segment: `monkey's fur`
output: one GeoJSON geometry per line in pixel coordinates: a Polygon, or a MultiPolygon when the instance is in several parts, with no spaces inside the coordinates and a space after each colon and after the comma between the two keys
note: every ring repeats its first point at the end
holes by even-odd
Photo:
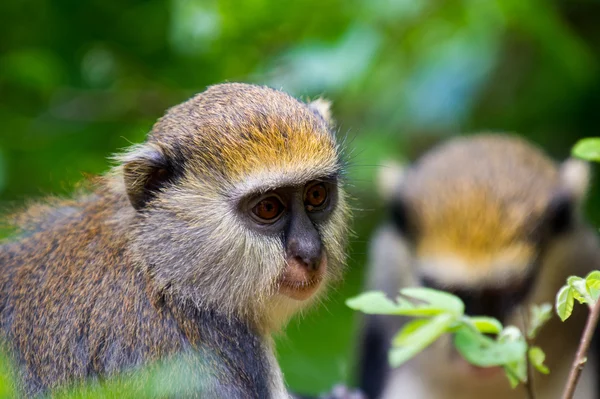
{"type": "Polygon", "coordinates": [[[217,85],[171,109],[153,126],[146,142],[117,157],[120,165],[96,183],[92,191],[70,200],[34,205],[14,219],[22,231],[17,239],[0,246],[0,330],[20,367],[24,394],[30,396],[82,378],[102,378],[158,360],[182,354],[201,387],[190,394],[200,397],[245,398],[287,397],[282,376],[274,356],[270,334],[280,329],[291,316],[319,296],[327,283],[339,278],[343,267],[349,213],[342,187],[342,159],[332,131],[327,102],[305,104],[277,90],[244,84],[217,85]],[[322,283],[313,298],[301,302],[278,293],[278,282],[285,270],[290,249],[281,234],[262,234],[240,215],[240,202],[246,196],[326,178],[333,178],[336,197],[329,215],[314,223],[328,264],[322,283]]]}
{"type": "MultiPolygon", "coordinates": [[[[584,276],[591,270],[600,268],[600,253],[596,232],[581,219],[580,206],[588,187],[588,164],[572,159],[557,165],[536,147],[517,137],[497,134],[481,134],[451,140],[431,150],[407,168],[390,165],[382,169],[381,182],[382,193],[391,211],[388,219],[376,232],[371,244],[368,289],[381,290],[394,298],[401,287],[423,285],[454,292],[464,300],[467,314],[497,317],[506,325],[523,326],[523,310],[531,303],[554,302],[554,296],[569,275],[584,276]]],[[[407,397],[413,399],[474,399],[527,398],[525,388],[512,390],[503,372],[486,373],[469,366],[452,347],[451,336],[447,335],[400,368],[389,370],[386,356],[392,339],[406,321],[398,317],[371,316],[366,318],[362,334],[361,387],[371,399],[407,397]]],[[[546,399],[559,398],[573,359],[585,318],[585,310],[577,309],[572,318],[562,324],[556,317],[543,327],[536,342],[547,354],[546,363],[552,372],[548,377],[534,372],[534,384],[537,397],[546,399]]],[[[591,354],[578,388],[577,398],[597,398],[596,357],[591,354]]]]}

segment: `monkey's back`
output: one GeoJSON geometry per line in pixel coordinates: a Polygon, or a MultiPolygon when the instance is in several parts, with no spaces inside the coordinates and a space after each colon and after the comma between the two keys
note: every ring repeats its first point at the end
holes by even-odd
{"type": "Polygon", "coordinates": [[[106,195],[101,191],[78,201],[27,210],[26,229],[16,241],[4,243],[0,248],[0,336],[4,338],[20,369],[25,394],[32,395],[64,383],[82,379],[109,376],[119,371],[134,368],[155,360],[183,353],[194,354],[187,361],[189,369],[202,374],[203,394],[231,395],[238,398],[238,387],[243,386],[259,395],[266,388],[262,344],[246,326],[215,314],[206,314],[190,306],[180,306],[152,284],[128,251],[128,238],[125,221],[129,217],[126,197],[106,195]],[[229,358],[228,362],[216,361],[216,357],[229,358]],[[236,371],[224,370],[222,362],[236,371]]]}

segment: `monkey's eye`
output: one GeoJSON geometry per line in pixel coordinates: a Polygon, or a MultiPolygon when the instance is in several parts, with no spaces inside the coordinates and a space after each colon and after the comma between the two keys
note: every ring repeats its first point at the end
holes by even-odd
{"type": "Polygon", "coordinates": [[[256,219],[261,222],[266,223],[274,223],[279,217],[283,212],[284,206],[279,199],[275,196],[272,196],[261,199],[252,209],[252,212],[256,219]]]}
{"type": "Polygon", "coordinates": [[[304,201],[306,208],[309,212],[316,211],[321,209],[325,207],[328,194],[327,189],[323,183],[318,183],[311,186],[306,190],[305,195],[304,201]]]}

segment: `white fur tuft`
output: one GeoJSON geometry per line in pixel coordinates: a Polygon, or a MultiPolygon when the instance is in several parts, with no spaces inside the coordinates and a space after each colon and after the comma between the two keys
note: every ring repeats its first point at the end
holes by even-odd
{"type": "Polygon", "coordinates": [[[577,159],[572,158],[563,162],[560,169],[561,181],[565,189],[576,198],[579,199],[583,198],[586,194],[589,186],[590,174],[590,166],[587,162],[577,159]]]}
{"type": "Polygon", "coordinates": [[[387,201],[391,199],[397,191],[403,180],[405,170],[405,166],[395,161],[388,160],[383,162],[378,171],[377,182],[377,188],[380,196],[383,200],[387,201]]]}
{"type": "Polygon", "coordinates": [[[320,115],[327,123],[332,124],[331,103],[330,101],[323,98],[319,98],[309,103],[309,107],[314,111],[320,115]]]}

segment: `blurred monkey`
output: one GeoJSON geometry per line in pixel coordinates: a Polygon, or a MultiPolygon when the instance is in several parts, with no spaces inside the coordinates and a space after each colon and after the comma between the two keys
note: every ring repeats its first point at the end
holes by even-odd
{"type": "MultiPolygon", "coordinates": [[[[384,291],[393,298],[401,287],[420,285],[448,291],[457,295],[465,302],[467,314],[495,317],[504,324],[522,327],[523,313],[531,303],[554,302],[555,295],[569,275],[585,276],[590,270],[600,269],[600,254],[596,232],[581,219],[580,208],[588,187],[589,169],[586,163],[572,158],[559,164],[551,160],[539,149],[519,137],[499,134],[481,134],[452,139],[432,149],[407,168],[392,163],[380,169],[379,188],[389,210],[389,217],[376,232],[371,242],[367,289],[384,291]]],[[[527,398],[523,388],[511,389],[502,368],[478,368],[467,363],[453,348],[450,335],[445,336],[397,370],[389,368],[387,357],[392,338],[406,320],[391,316],[366,316],[361,336],[360,385],[369,398],[454,399],[474,399],[527,398]]],[[[576,307],[573,317],[563,324],[555,317],[542,329],[536,343],[545,351],[551,374],[546,376],[536,373],[533,378],[535,390],[540,399],[559,398],[573,360],[585,319],[585,310],[576,307]]],[[[575,398],[597,398],[596,357],[589,356],[575,398]]]]}

